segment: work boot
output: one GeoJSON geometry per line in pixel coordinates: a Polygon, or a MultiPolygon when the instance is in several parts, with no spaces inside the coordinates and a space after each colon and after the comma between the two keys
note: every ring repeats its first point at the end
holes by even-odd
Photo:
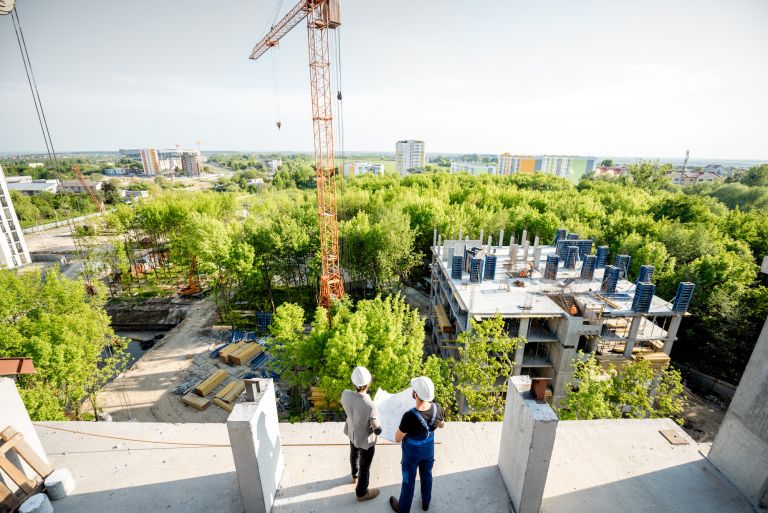
{"type": "Polygon", "coordinates": [[[365,495],[361,497],[357,497],[357,500],[362,502],[363,501],[371,500],[377,497],[380,493],[379,489],[375,488],[370,488],[366,493],[365,495]]]}
{"type": "Polygon", "coordinates": [[[400,513],[399,502],[399,500],[393,496],[391,496],[389,500],[389,503],[391,507],[396,513],[400,513]]]}
{"type": "Polygon", "coordinates": [[[428,511],[429,509],[429,504],[427,503],[422,502],[422,507],[423,511],[428,511]]]}

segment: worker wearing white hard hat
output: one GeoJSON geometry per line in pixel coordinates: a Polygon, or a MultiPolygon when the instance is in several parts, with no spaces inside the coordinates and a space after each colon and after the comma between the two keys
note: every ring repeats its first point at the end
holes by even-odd
{"type": "Polygon", "coordinates": [[[379,490],[375,488],[368,489],[371,465],[375,451],[377,436],[382,430],[376,405],[372,401],[368,393],[372,377],[368,369],[362,366],[357,366],[351,374],[351,380],[356,390],[344,390],[341,397],[341,403],[347,415],[344,432],[350,438],[350,459],[353,483],[357,483],[355,493],[359,501],[370,500],[379,495],[379,490]]]}
{"type": "Polygon", "coordinates": [[[425,376],[421,376],[412,379],[410,383],[413,390],[413,397],[415,401],[415,406],[404,414],[395,436],[395,440],[402,443],[402,458],[401,462],[403,479],[399,498],[390,497],[390,506],[397,513],[410,513],[415,487],[416,473],[420,476],[422,509],[427,512],[431,501],[432,481],[432,470],[434,462],[434,430],[444,427],[444,410],[439,404],[433,402],[435,394],[434,384],[430,378],[425,376]]]}

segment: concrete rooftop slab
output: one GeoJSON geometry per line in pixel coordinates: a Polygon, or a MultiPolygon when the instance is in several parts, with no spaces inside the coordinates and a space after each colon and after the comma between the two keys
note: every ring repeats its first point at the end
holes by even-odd
{"type": "MultiPolygon", "coordinates": [[[[71,469],[77,484],[73,495],[54,504],[57,513],[89,513],[93,512],[134,513],[138,511],[242,513],[243,509],[225,424],[198,424],[37,422],[36,429],[53,464],[71,469]],[[138,441],[147,440],[188,445],[168,445],[138,441]]],[[[600,511],[643,512],[749,513],[753,511],[746,498],[736,491],[702,455],[701,448],[669,419],[648,420],[560,421],[541,510],[545,513],[592,513],[600,511]],[[671,428],[689,441],[689,445],[671,445],[658,431],[671,428]]],[[[357,503],[349,476],[348,447],[341,423],[280,424],[285,460],[285,470],[273,513],[334,512],[387,512],[387,496],[400,494],[400,447],[381,440],[372,467],[371,485],[381,488],[383,494],[373,502],[357,503]]],[[[509,499],[497,467],[501,423],[454,423],[439,431],[437,437],[433,506],[435,512],[511,512],[509,499]]]]}

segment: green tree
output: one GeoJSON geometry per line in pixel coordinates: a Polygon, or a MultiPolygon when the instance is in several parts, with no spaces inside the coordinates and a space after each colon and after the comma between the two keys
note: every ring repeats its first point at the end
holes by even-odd
{"type": "Polygon", "coordinates": [[[629,165],[628,170],[634,184],[642,188],[653,190],[661,188],[669,182],[664,176],[673,170],[671,164],[659,165],[658,163],[646,162],[641,163],[629,165]]]}
{"type": "Polygon", "coordinates": [[[600,166],[603,167],[613,167],[614,163],[612,159],[605,159],[601,161],[600,166]]]}
{"type": "Polygon", "coordinates": [[[507,391],[507,380],[512,374],[514,363],[514,352],[518,345],[524,343],[522,339],[510,337],[504,330],[504,320],[498,315],[478,323],[472,322],[471,329],[461,333],[458,337],[459,357],[453,368],[458,390],[465,400],[466,413],[461,415],[461,419],[475,421],[493,421],[502,419],[504,412],[504,398],[507,391]]]}
{"type": "Polygon", "coordinates": [[[763,164],[761,165],[755,166],[749,169],[741,176],[740,181],[742,184],[750,186],[768,186],[768,164],[763,164]]]}
{"type": "Polygon", "coordinates": [[[83,282],[62,277],[55,268],[47,272],[44,281],[40,272],[29,271],[19,274],[9,271],[0,271],[0,344],[0,357],[31,357],[38,372],[31,375],[18,377],[18,387],[32,418],[36,420],[62,420],[67,412],[81,420],[83,402],[88,399],[95,408],[95,394],[106,382],[122,370],[125,360],[122,345],[115,336],[110,326],[110,320],[103,308],[104,297],[103,288],[97,285],[95,297],[86,294],[83,282]]]}

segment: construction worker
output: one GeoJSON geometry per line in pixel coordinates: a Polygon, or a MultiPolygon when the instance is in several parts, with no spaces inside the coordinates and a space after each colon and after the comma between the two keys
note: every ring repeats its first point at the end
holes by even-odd
{"type": "Polygon", "coordinates": [[[390,506],[397,513],[410,513],[415,487],[416,473],[418,469],[421,485],[422,510],[427,511],[431,502],[432,480],[432,470],[434,462],[434,430],[444,427],[444,411],[440,405],[432,402],[434,398],[434,385],[430,378],[423,376],[411,379],[411,386],[414,391],[415,407],[406,412],[403,416],[395,436],[395,440],[402,443],[402,458],[401,462],[403,480],[399,499],[390,496],[390,506]]]}
{"type": "Polygon", "coordinates": [[[350,438],[350,458],[352,477],[352,482],[356,484],[356,495],[358,501],[370,500],[378,496],[380,492],[377,488],[368,489],[370,469],[374,454],[377,437],[382,431],[377,408],[371,399],[368,393],[372,377],[369,371],[365,367],[359,366],[352,371],[351,380],[357,391],[344,390],[341,397],[341,403],[347,415],[344,432],[350,438]]]}

